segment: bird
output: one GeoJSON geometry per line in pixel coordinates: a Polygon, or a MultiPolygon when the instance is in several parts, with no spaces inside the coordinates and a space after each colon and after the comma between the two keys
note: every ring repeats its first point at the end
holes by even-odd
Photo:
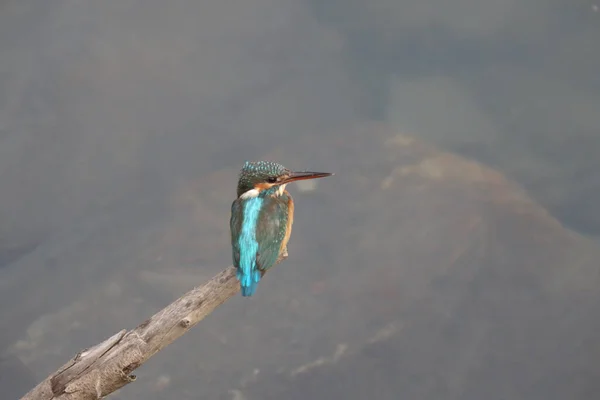
{"type": "Polygon", "coordinates": [[[280,255],[287,254],[287,245],[290,237],[294,216],[294,202],[291,195],[286,189],[287,184],[295,181],[320,178],[333,175],[333,173],[301,171],[291,171],[279,163],[267,161],[246,161],[241,169],[237,186],[237,197],[233,202],[231,208],[230,228],[233,262],[240,285],[242,297],[251,297],[255,292],[258,284],[264,273],[276,263],[280,255]]]}

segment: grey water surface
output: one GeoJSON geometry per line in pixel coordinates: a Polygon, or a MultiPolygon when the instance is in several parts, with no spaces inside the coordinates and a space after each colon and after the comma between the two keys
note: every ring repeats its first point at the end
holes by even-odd
{"type": "MultiPolygon", "coordinates": [[[[236,171],[246,159],[276,159],[292,168],[332,171],[337,175],[312,187],[290,187],[298,205],[289,259],[261,283],[256,299],[232,299],[191,332],[138,370],[139,380],[117,394],[122,399],[275,398],[531,399],[594,398],[600,393],[597,375],[598,243],[590,239],[600,235],[600,7],[595,1],[518,0],[372,0],[368,1],[264,0],[195,1],[191,0],[5,0],[0,5],[0,391],[14,397],[48,375],[79,351],[139,322],[229,264],[228,211],[235,192],[236,171]],[[497,197],[459,180],[470,173],[460,168],[454,189],[430,177],[445,177],[462,158],[482,163],[511,183],[497,197]],[[397,166],[435,158],[437,153],[457,155],[436,175],[430,161],[422,164],[434,188],[410,180],[385,192],[397,166]],[[401,134],[435,150],[395,152],[383,144],[401,134]],[[497,208],[493,200],[523,190],[531,200],[524,213],[519,199],[497,208]],[[450,258],[456,270],[434,268],[450,258]]],[[[500,178],[484,174],[486,184],[500,178]]]]}

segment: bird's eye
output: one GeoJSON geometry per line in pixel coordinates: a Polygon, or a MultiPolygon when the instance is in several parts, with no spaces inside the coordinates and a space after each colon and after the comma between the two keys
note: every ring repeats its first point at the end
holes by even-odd
{"type": "Polygon", "coordinates": [[[270,183],[276,183],[278,179],[276,178],[278,177],[269,177],[268,179],[267,177],[267,182],[270,183]]]}

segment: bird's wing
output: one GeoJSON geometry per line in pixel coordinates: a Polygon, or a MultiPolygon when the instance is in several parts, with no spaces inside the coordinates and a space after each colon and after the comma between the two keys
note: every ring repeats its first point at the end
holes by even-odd
{"type": "Polygon", "coordinates": [[[274,197],[269,196],[264,199],[263,207],[258,220],[256,237],[259,245],[257,257],[257,265],[260,270],[265,271],[274,265],[279,255],[282,243],[285,237],[288,217],[287,196],[283,195],[282,196],[274,197]]]}
{"type": "Polygon", "coordinates": [[[242,212],[242,201],[239,199],[237,199],[232,203],[231,210],[230,227],[231,235],[232,253],[234,266],[237,268],[239,267],[240,255],[240,248],[239,243],[237,239],[241,230],[242,220],[243,215],[242,212]]]}

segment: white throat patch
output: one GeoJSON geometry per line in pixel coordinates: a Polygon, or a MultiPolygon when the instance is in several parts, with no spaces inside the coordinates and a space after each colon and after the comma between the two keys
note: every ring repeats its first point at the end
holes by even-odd
{"type": "Polygon", "coordinates": [[[252,189],[245,192],[241,195],[240,196],[241,199],[245,199],[254,198],[258,196],[259,194],[259,190],[256,189],[252,189]]]}
{"type": "MultiPolygon", "coordinates": [[[[254,198],[258,196],[260,192],[260,190],[256,188],[247,191],[240,195],[240,199],[247,199],[254,198]]],[[[278,186],[277,190],[273,195],[277,196],[281,196],[284,192],[287,184],[283,184],[279,186],[278,186]]]]}
{"type": "Polygon", "coordinates": [[[287,184],[283,184],[281,185],[280,185],[276,193],[280,196],[283,195],[284,192],[287,184]]]}

